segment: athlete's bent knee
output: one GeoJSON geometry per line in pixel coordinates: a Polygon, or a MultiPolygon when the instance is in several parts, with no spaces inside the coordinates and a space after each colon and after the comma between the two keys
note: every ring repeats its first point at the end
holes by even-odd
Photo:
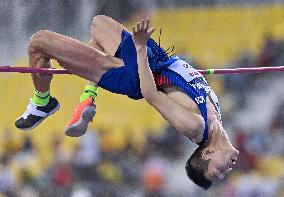
{"type": "Polygon", "coordinates": [[[50,31],[48,30],[40,30],[31,37],[30,40],[28,47],[28,53],[30,54],[38,52],[43,48],[45,41],[49,38],[47,38],[50,31]]]}
{"type": "Polygon", "coordinates": [[[94,17],[92,22],[91,29],[91,33],[90,31],[93,40],[97,41],[97,36],[100,32],[100,30],[104,29],[103,24],[105,24],[105,21],[110,17],[108,17],[104,15],[98,15],[94,17]]]}
{"type": "Polygon", "coordinates": [[[104,15],[98,15],[94,17],[92,21],[92,28],[94,28],[100,23],[107,19],[108,17],[104,15]]]}

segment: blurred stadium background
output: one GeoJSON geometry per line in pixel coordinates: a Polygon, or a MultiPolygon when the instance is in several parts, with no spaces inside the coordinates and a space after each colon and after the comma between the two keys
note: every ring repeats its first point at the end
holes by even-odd
{"type": "MultiPolygon", "coordinates": [[[[75,139],[64,136],[64,127],[68,121],[86,82],[75,76],[54,76],[52,84],[52,92],[61,102],[61,110],[45,121],[33,131],[23,132],[15,129],[14,122],[26,107],[33,90],[30,75],[13,73],[0,73],[0,99],[3,108],[0,112],[0,196],[61,196],[84,197],[94,196],[169,197],[201,196],[242,197],[284,197],[284,73],[212,76],[207,78],[218,95],[222,108],[224,126],[241,154],[236,168],[230,177],[206,192],[202,191],[187,179],[184,168],[185,162],[197,146],[179,134],[169,125],[150,107],[143,101],[132,101],[126,97],[115,95],[100,89],[97,105],[97,115],[87,134],[81,138],[75,139]]],[[[99,0],[41,0],[0,0],[0,65],[8,65],[27,66],[27,46],[29,38],[40,29],[48,29],[88,42],[89,38],[89,27],[94,16],[100,14],[108,15],[128,26],[140,18],[147,16],[151,18],[154,26],[158,29],[162,28],[161,43],[165,48],[174,44],[174,52],[181,55],[198,68],[276,66],[284,65],[284,0],[99,0]]],[[[157,30],[153,38],[158,39],[159,34],[157,30]]]]}

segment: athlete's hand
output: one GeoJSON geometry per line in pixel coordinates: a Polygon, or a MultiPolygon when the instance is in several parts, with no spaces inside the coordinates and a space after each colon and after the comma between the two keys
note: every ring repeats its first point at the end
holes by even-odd
{"type": "Polygon", "coordinates": [[[145,45],[153,32],[155,31],[155,27],[149,28],[149,23],[150,23],[149,19],[146,19],[146,22],[143,18],[141,21],[141,22],[137,22],[137,25],[132,27],[133,33],[133,39],[135,44],[138,45],[145,45]]]}

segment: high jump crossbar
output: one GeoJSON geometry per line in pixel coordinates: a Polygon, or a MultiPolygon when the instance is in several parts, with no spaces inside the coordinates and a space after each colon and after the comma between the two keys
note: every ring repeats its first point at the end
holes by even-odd
{"type": "MultiPolygon", "coordinates": [[[[219,74],[236,74],[255,73],[264,73],[269,72],[284,71],[284,66],[276,66],[274,67],[258,67],[242,68],[222,69],[211,69],[197,70],[202,74],[208,75],[219,74]]],[[[0,72],[7,72],[26,73],[30,73],[49,74],[73,74],[71,73],[65,69],[45,68],[37,68],[25,67],[5,66],[0,66],[0,72]]]]}

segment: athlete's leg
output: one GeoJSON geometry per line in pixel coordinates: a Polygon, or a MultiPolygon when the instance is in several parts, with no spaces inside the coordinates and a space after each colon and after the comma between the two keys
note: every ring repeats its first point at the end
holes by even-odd
{"type": "Polygon", "coordinates": [[[90,40],[89,43],[89,45],[98,50],[103,52],[107,54],[102,47],[98,44],[97,44],[95,40],[90,40]]]}
{"type": "Polygon", "coordinates": [[[121,34],[123,30],[129,31],[124,26],[113,19],[107,16],[102,15],[98,15],[93,19],[90,31],[91,39],[92,39],[91,43],[92,47],[94,42],[94,47],[98,46],[107,54],[114,56],[117,50],[119,45],[121,42],[121,34]]]}
{"type": "MultiPolygon", "coordinates": [[[[107,71],[106,67],[116,67],[121,66],[117,59],[97,50],[90,46],[77,40],[71,38],[51,31],[44,30],[37,33],[32,37],[29,46],[30,67],[50,67],[51,65],[45,63],[51,58],[56,59],[60,64],[64,68],[74,74],[93,82],[98,82],[103,74],[107,71]]],[[[33,78],[36,88],[40,83],[44,82],[48,85],[49,81],[43,81],[42,77],[38,78],[33,78]]],[[[39,74],[40,77],[45,75],[39,74]]]]}
{"type": "MultiPolygon", "coordinates": [[[[89,123],[92,121],[96,113],[96,100],[98,87],[97,87],[96,83],[89,81],[88,80],[88,84],[85,87],[83,93],[80,98],[80,100],[75,109],[70,120],[65,129],[65,134],[68,136],[73,137],[77,137],[81,136],[85,134],[88,128],[89,123]]],[[[97,44],[94,40],[89,41],[89,45],[98,50],[104,52],[103,48],[97,44]]]]}
{"type": "MultiPolygon", "coordinates": [[[[90,46],[66,36],[45,30],[37,33],[32,37],[28,48],[29,56],[29,61],[30,67],[37,67],[41,68],[46,67],[51,67],[50,59],[52,58],[57,60],[60,64],[63,67],[70,72],[88,80],[97,83],[108,68],[121,66],[121,62],[116,58],[110,56],[102,52],[97,50],[90,46]]],[[[16,122],[17,127],[24,130],[33,128],[39,124],[45,118],[56,111],[59,107],[58,101],[54,98],[44,106],[38,106],[37,103],[30,102],[27,110],[16,122]]],[[[36,92],[36,94],[41,100],[44,94],[45,95],[49,96],[49,91],[52,75],[40,74],[32,74],[32,77],[36,92]]]]}
{"type": "MultiPolygon", "coordinates": [[[[123,29],[127,30],[125,27],[114,20],[106,16],[100,15],[94,18],[92,24],[90,32],[91,36],[91,40],[89,43],[89,45],[109,55],[114,56],[115,53],[121,41],[121,34],[123,29]]],[[[85,86],[84,92],[80,98],[80,102],[76,107],[72,115],[72,117],[65,130],[65,134],[72,137],[78,137],[86,133],[89,124],[92,120],[96,113],[96,108],[95,101],[97,94],[94,95],[93,92],[97,90],[96,84],[89,82],[89,84],[85,86]]],[[[121,61],[121,65],[123,65],[122,59],[121,61]]]]}

